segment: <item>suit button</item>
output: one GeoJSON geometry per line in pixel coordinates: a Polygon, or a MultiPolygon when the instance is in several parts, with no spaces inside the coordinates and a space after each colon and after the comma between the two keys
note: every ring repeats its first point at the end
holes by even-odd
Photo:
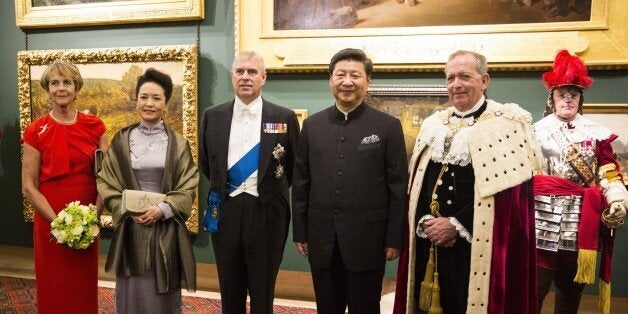
{"type": "Polygon", "coordinates": [[[345,139],[345,137],[344,136],[340,136],[339,139],[340,141],[344,141],[345,139]]]}
{"type": "Polygon", "coordinates": [[[344,158],[344,154],[341,153],[337,156],[341,159],[344,158]]]}
{"type": "Polygon", "coordinates": [[[340,212],[338,210],[334,210],[334,213],[337,214],[340,212]]]}
{"type": "Polygon", "coordinates": [[[337,174],[338,176],[342,176],[343,174],[343,172],[342,171],[338,171],[337,174]]]}
{"type": "Polygon", "coordinates": [[[334,191],[334,194],[338,195],[339,193],[340,195],[340,189],[339,191],[338,189],[334,191]]]}

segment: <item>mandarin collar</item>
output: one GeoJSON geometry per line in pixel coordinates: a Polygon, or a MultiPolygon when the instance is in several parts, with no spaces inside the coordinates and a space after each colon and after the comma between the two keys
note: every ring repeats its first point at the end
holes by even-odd
{"type": "Polygon", "coordinates": [[[139,131],[144,134],[148,135],[161,133],[165,131],[165,128],[164,121],[162,120],[151,128],[142,120],[138,126],[139,131]]]}
{"type": "Polygon", "coordinates": [[[363,101],[359,106],[355,108],[348,113],[346,114],[338,109],[338,108],[334,103],[333,109],[335,113],[335,117],[340,121],[350,121],[359,117],[366,109],[367,105],[363,101]]]}

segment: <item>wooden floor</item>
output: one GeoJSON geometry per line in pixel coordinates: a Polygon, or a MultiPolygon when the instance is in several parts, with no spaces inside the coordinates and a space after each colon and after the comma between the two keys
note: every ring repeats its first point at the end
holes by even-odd
{"type": "MultiPolygon", "coordinates": [[[[280,270],[277,280],[275,294],[276,298],[309,301],[315,301],[314,291],[310,273],[306,272],[280,270]]],[[[34,279],[34,267],[33,252],[32,248],[0,245],[0,275],[34,279]]],[[[197,263],[197,290],[219,292],[216,266],[212,264],[197,263]]],[[[99,280],[114,281],[116,277],[103,271],[106,259],[106,255],[102,254],[99,257],[99,280]]],[[[383,294],[395,291],[395,281],[386,279],[383,284],[383,294]]]]}
{"type": "MultiPolygon", "coordinates": [[[[27,278],[34,278],[34,264],[32,248],[17,247],[13,246],[0,245],[0,276],[9,276],[27,278]]],[[[281,270],[278,276],[275,294],[277,298],[308,301],[314,301],[314,293],[310,273],[306,272],[290,271],[281,270]]],[[[215,265],[197,263],[197,289],[204,291],[218,291],[218,283],[215,265]]],[[[597,309],[597,295],[584,295],[578,313],[584,314],[593,313],[600,313],[597,309]]],[[[611,313],[628,313],[628,298],[613,297],[611,303],[611,313]]],[[[104,266],[107,255],[99,255],[99,280],[115,281],[115,277],[104,272],[104,266]]],[[[546,299],[541,314],[553,313],[554,294],[550,293],[546,299]]],[[[384,280],[382,294],[393,292],[395,288],[395,280],[384,280]]]]}
{"type": "MultiPolygon", "coordinates": [[[[597,309],[598,295],[583,295],[581,300],[579,309],[577,314],[597,314],[601,312],[597,309]]],[[[628,298],[613,297],[611,301],[611,314],[623,314],[628,313],[628,298]]],[[[554,305],[554,293],[550,292],[546,298],[543,305],[544,305],[541,314],[550,314],[554,313],[553,309],[554,305]]]]}

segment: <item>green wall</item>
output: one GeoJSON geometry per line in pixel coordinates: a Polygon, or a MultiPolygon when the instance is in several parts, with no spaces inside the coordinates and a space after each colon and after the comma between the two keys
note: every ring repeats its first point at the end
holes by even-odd
{"type": "MultiPolygon", "coordinates": [[[[32,225],[23,222],[20,177],[19,117],[17,102],[16,52],[24,49],[24,33],[15,26],[13,1],[2,0],[0,4],[0,22],[1,36],[0,45],[0,128],[4,133],[0,143],[0,244],[32,247],[32,225]]],[[[29,50],[99,48],[185,44],[194,44],[196,40],[196,22],[177,22],[134,25],[38,29],[28,31],[29,50]]],[[[199,116],[206,107],[224,102],[233,98],[229,72],[234,52],[233,1],[221,0],[206,0],[206,18],[200,25],[199,94],[199,116]]],[[[329,92],[326,73],[303,74],[269,74],[263,93],[264,98],[291,108],[306,108],[311,114],[331,105],[333,100],[329,92]]],[[[492,81],[488,91],[489,97],[501,102],[514,102],[531,111],[536,121],[541,117],[546,95],[539,78],[542,72],[491,72],[492,81]]],[[[628,75],[626,70],[618,71],[592,71],[592,75],[597,81],[586,94],[586,101],[590,103],[628,103],[628,75]]],[[[628,297],[628,274],[624,267],[628,262],[628,232],[625,227],[619,230],[616,244],[613,295],[628,297]]],[[[375,73],[373,84],[443,84],[442,73],[375,73]]],[[[208,234],[201,232],[193,241],[198,262],[213,263],[214,259],[208,234]]],[[[297,254],[289,238],[287,245],[282,269],[308,271],[307,261],[297,254]]],[[[200,188],[200,208],[204,207],[208,184],[203,176],[200,188]]],[[[100,251],[105,254],[109,244],[110,232],[104,232],[100,251]]],[[[395,277],[396,263],[388,263],[387,277],[395,277]]]]}

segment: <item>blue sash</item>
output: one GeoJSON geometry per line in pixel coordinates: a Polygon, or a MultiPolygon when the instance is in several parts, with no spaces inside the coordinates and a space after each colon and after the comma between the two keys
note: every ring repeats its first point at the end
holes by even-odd
{"type": "MultiPolygon", "coordinates": [[[[228,179],[226,193],[229,194],[239,187],[247,178],[257,170],[259,161],[260,143],[258,143],[229,169],[228,170],[228,179]]],[[[205,212],[203,223],[204,230],[214,234],[219,234],[219,224],[220,212],[224,203],[216,191],[211,190],[208,195],[207,202],[208,206],[205,212]]]]}
{"type": "Polygon", "coordinates": [[[258,169],[260,148],[260,143],[258,143],[228,170],[228,180],[227,184],[226,193],[229,194],[236,190],[240,185],[258,169]]]}
{"type": "Polygon", "coordinates": [[[216,234],[220,232],[218,226],[220,211],[222,207],[223,203],[218,193],[212,190],[208,195],[207,201],[208,207],[205,213],[203,221],[203,226],[204,230],[216,234]]]}

